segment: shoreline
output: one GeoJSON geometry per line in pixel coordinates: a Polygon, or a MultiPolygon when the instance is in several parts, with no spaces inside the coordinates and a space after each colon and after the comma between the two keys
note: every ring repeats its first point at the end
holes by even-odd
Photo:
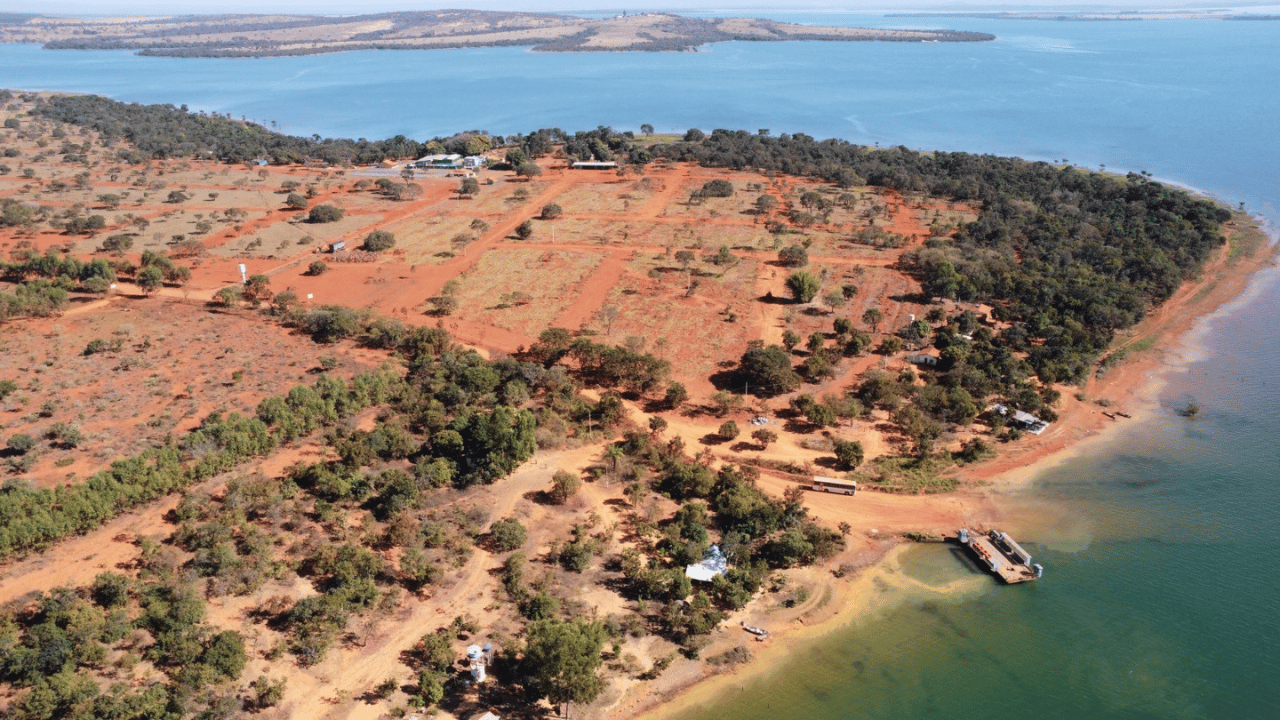
{"type": "MultiPolygon", "coordinates": [[[[943,495],[913,496],[922,514],[949,502],[963,501],[977,506],[976,512],[997,521],[1004,513],[999,496],[1029,487],[1043,472],[1116,440],[1123,431],[1150,419],[1160,407],[1160,396],[1173,372],[1183,372],[1211,352],[1205,340],[1213,320],[1236,310],[1259,292],[1266,270],[1275,267],[1280,241],[1266,232],[1263,219],[1250,216],[1246,227],[1238,223],[1228,237],[1247,231],[1257,232],[1262,239],[1252,251],[1232,258],[1230,241],[1197,279],[1184,283],[1175,294],[1132,330],[1121,346],[1152,338],[1150,345],[1109,370],[1103,378],[1092,376],[1083,391],[1086,401],[1069,397],[1054,431],[963,476],[961,490],[943,495]],[[1093,403],[1095,397],[1107,397],[1134,417],[1131,422],[1119,422],[1102,415],[1103,407],[1093,403]]],[[[882,605],[880,597],[864,590],[887,586],[900,588],[912,581],[902,573],[899,558],[912,544],[900,539],[867,554],[875,539],[842,553],[833,563],[855,554],[870,561],[847,579],[834,580],[829,587],[830,597],[816,608],[823,616],[806,621],[806,613],[784,627],[770,628],[771,640],[746,663],[720,672],[701,662],[690,667],[677,666],[651,685],[628,684],[617,701],[602,714],[620,720],[661,720],[679,715],[772,672],[807,643],[843,626],[870,618],[882,605]],[[634,690],[642,691],[637,697],[629,697],[634,690]]],[[[727,626],[753,611],[755,603],[733,615],[727,626]]]]}

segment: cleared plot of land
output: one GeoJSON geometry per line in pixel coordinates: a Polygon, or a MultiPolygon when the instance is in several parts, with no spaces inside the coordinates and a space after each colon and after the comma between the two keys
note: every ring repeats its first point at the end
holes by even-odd
{"type": "MultiPolygon", "coordinates": [[[[7,325],[0,346],[0,378],[16,380],[19,388],[0,403],[0,428],[6,438],[24,434],[39,440],[37,447],[22,457],[6,458],[14,464],[31,463],[24,474],[47,484],[83,479],[119,459],[162,444],[166,437],[190,430],[211,412],[253,414],[261,398],[283,393],[296,384],[312,384],[318,364],[316,346],[308,340],[246,313],[212,314],[198,306],[155,298],[143,301],[118,298],[77,304],[61,317],[25,320],[7,325]],[[57,424],[75,428],[82,437],[73,447],[44,438],[57,424]],[[90,352],[95,343],[103,349],[90,352]]],[[[348,347],[336,347],[324,353],[333,357],[336,369],[350,371],[377,365],[377,358],[348,347]]]]}
{"type": "Polygon", "coordinates": [[[460,286],[457,295],[459,306],[456,314],[469,320],[519,332],[532,338],[557,322],[567,306],[580,296],[602,260],[601,254],[555,250],[502,248],[487,251],[475,265],[459,278],[460,286]]]}

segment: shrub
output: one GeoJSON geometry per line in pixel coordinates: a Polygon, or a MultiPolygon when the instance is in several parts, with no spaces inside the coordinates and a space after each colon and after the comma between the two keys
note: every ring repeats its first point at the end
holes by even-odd
{"type": "Polygon", "coordinates": [[[343,210],[333,205],[324,204],[312,207],[308,215],[308,222],[315,223],[325,223],[340,221],[344,215],[343,210]]]}
{"type": "Polygon", "coordinates": [[[379,230],[371,233],[364,239],[363,249],[372,252],[380,252],[394,247],[395,243],[394,235],[387,231],[379,230]]]}
{"type": "Polygon", "coordinates": [[[559,470],[554,474],[552,488],[549,494],[552,500],[557,504],[564,504],[579,491],[581,482],[578,477],[564,470],[559,470]]]}
{"type": "Polygon", "coordinates": [[[701,197],[731,197],[734,193],[734,188],[730,181],[723,179],[715,179],[704,184],[697,193],[701,197]]]}
{"type": "Polygon", "coordinates": [[[35,446],[37,441],[29,435],[25,434],[15,434],[8,439],[7,444],[7,450],[23,456],[35,446]]]}
{"type": "Polygon", "coordinates": [[[527,537],[527,532],[523,525],[515,518],[505,518],[494,523],[490,531],[494,549],[501,552],[507,552],[515,550],[524,544],[527,537]]]}
{"type": "Polygon", "coordinates": [[[796,301],[800,303],[810,303],[821,288],[821,280],[810,272],[803,270],[798,270],[790,275],[786,281],[786,285],[796,301]]]}
{"type": "Polygon", "coordinates": [[[856,441],[836,440],[834,444],[834,448],[836,457],[843,467],[850,469],[855,469],[863,462],[864,456],[864,452],[860,443],[856,441]]]}
{"type": "Polygon", "coordinates": [[[320,260],[317,260],[312,262],[308,265],[307,274],[313,276],[318,276],[324,274],[329,269],[327,264],[320,260]]]}
{"type": "Polygon", "coordinates": [[[562,210],[561,206],[555,203],[550,203],[543,206],[540,213],[540,218],[544,220],[549,220],[557,218],[562,215],[562,210]]]}
{"type": "Polygon", "coordinates": [[[728,420],[721,425],[718,430],[718,436],[725,441],[730,441],[736,438],[739,434],[739,429],[734,421],[728,420]]]}

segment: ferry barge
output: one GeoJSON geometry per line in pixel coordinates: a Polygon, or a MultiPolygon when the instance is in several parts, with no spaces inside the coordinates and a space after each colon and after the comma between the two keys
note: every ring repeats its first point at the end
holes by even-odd
{"type": "Polygon", "coordinates": [[[989,571],[1006,584],[1015,584],[1040,579],[1044,569],[1040,564],[1031,562],[1032,558],[1023,548],[1004,532],[993,530],[984,535],[965,529],[960,529],[958,539],[961,545],[966,546],[989,571]]]}

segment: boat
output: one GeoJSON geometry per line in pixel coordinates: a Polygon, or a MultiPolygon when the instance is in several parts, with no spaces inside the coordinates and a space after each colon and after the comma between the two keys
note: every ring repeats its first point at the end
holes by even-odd
{"type": "Polygon", "coordinates": [[[1006,584],[1015,584],[1039,579],[1045,570],[1041,564],[1031,562],[1031,556],[1007,534],[997,530],[993,530],[984,535],[980,533],[971,533],[967,528],[959,530],[958,541],[972,552],[988,570],[1006,584]]]}

